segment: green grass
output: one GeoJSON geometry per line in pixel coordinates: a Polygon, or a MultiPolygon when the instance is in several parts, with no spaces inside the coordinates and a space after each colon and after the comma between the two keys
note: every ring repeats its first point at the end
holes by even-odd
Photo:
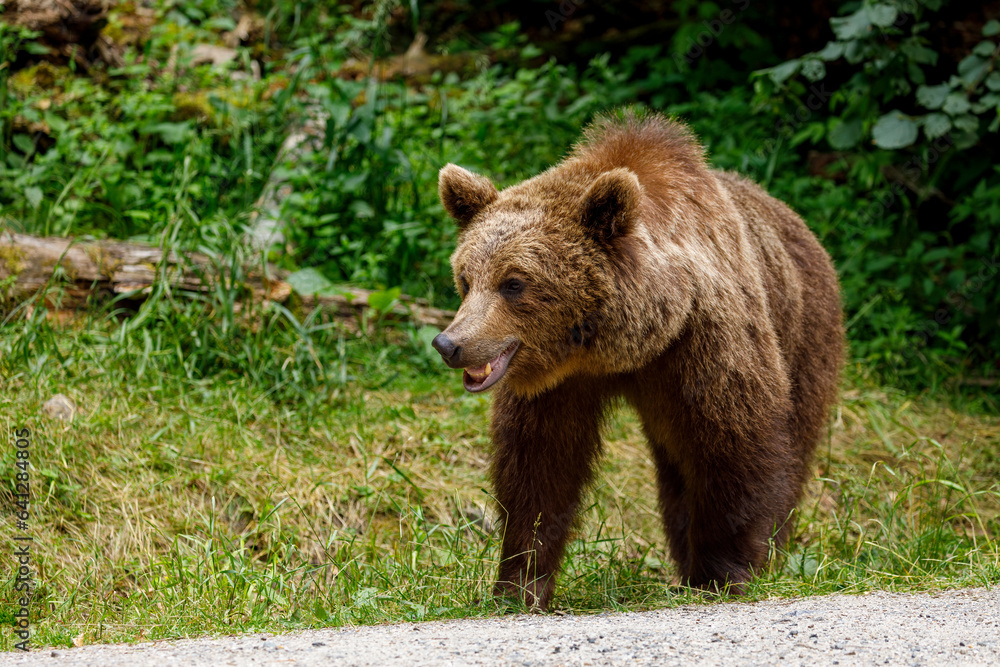
{"type": "MultiPolygon", "coordinates": [[[[36,646],[194,636],[207,634],[474,616],[521,611],[496,605],[489,596],[499,554],[487,481],[489,398],[462,393],[459,379],[428,364],[402,327],[361,334],[332,322],[324,332],[341,343],[334,380],[317,381],[277,401],[264,375],[218,372],[205,378],[170,371],[170,353],[127,349],[135,331],[116,345],[113,326],[89,318],[58,330],[37,315],[0,328],[0,351],[6,356],[0,400],[0,424],[7,434],[24,425],[32,429],[32,533],[37,591],[33,604],[36,646]],[[72,424],[45,418],[40,406],[57,391],[69,395],[80,407],[72,424]],[[27,337],[30,363],[11,355],[27,337]]],[[[795,536],[787,551],[777,552],[773,569],[750,588],[749,599],[885,589],[901,591],[993,584],[1000,579],[999,420],[967,405],[967,413],[928,399],[915,400],[852,377],[815,462],[816,475],[800,508],[795,536]]],[[[675,587],[656,510],[653,470],[633,414],[622,409],[606,429],[607,454],[580,518],[555,598],[555,610],[581,613],[669,606],[698,599],[675,587]]],[[[275,323],[256,343],[278,349],[256,352],[263,366],[299,364],[275,323]]],[[[4,507],[13,514],[14,444],[7,443],[2,460],[4,507]]],[[[7,572],[2,599],[4,617],[14,610],[13,572],[7,572]]],[[[13,649],[12,632],[0,633],[0,649],[13,649]]],[[[12,538],[13,520],[2,526],[4,542],[12,538]]]]}
{"type": "MultiPolygon", "coordinates": [[[[609,105],[637,102],[686,117],[706,143],[715,166],[747,172],[802,213],[830,251],[841,272],[854,361],[786,551],[776,552],[773,569],[750,587],[748,598],[995,584],[1000,578],[1000,433],[996,397],[961,381],[994,377],[986,325],[963,341],[964,310],[988,323],[996,291],[961,266],[965,241],[942,253],[943,235],[913,236],[908,199],[873,224],[867,214],[887,186],[880,175],[886,155],[860,152],[846,184],[809,173],[805,133],[774,143],[780,104],[760,108],[741,68],[717,86],[674,70],[667,50],[643,48],[574,65],[549,60],[511,23],[473,54],[478,65],[422,81],[360,81],[331,74],[385,37],[387,17],[341,10],[300,15],[294,3],[274,2],[262,35],[240,49],[232,71],[185,65],[183,56],[197,43],[217,43],[229,24],[231,3],[156,3],[148,35],[130,47],[125,29],[136,8],[129,2],[113,9],[107,34],[122,42],[126,66],[85,72],[49,62],[14,68],[36,37],[0,28],[0,218],[23,232],[157,239],[170,249],[214,252],[224,279],[202,294],[178,293],[160,280],[142,306],[113,300],[76,315],[58,311],[58,276],[48,295],[21,304],[6,301],[12,277],[0,281],[0,427],[32,429],[35,646],[510,613],[489,598],[499,553],[487,478],[489,398],[467,395],[425,344],[428,332],[408,325],[379,326],[377,314],[350,323],[302,312],[294,297],[285,307],[250,303],[247,274],[262,262],[245,250],[240,231],[274,168],[292,188],[281,209],[289,243],[268,256],[284,268],[318,267],[332,280],[407,291],[445,306],[453,299],[447,260],[455,235],[434,195],[438,167],[456,161],[510,184],[544,168],[560,157],[590,116],[609,105]],[[331,117],[321,147],[297,160],[274,160],[290,125],[318,111],[331,117]],[[40,406],[61,391],[81,408],[71,424],[47,419],[40,406]],[[952,323],[921,348],[913,334],[938,316],[946,298],[952,323]],[[916,397],[881,386],[875,375],[914,388],[936,383],[934,395],[916,397]],[[264,66],[261,80],[248,75],[252,58],[264,66]]],[[[633,415],[623,410],[608,424],[606,457],[580,517],[554,602],[557,611],[588,612],[662,607],[701,599],[675,587],[656,510],[653,469],[633,415]]],[[[957,205],[981,215],[967,249],[984,261],[991,256],[994,180],[957,205]]],[[[0,449],[1,539],[13,538],[15,451],[12,438],[0,449]]],[[[0,572],[0,650],[13,649],[14,572],[0,572]]],[[[805,129],[824,131],[825,111],[805,129]]]]}

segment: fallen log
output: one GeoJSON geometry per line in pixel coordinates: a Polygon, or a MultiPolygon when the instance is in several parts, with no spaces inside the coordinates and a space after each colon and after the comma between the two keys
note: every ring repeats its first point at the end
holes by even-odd
{"type": "MultiPolygon", "coordinates": [[[[108,240],[78,240],[55,237],[37,237],[0,229],[0,299],[8,303],[22,303],[38,295],[44,305],[54,313],[79,310],[94,302],[100,303],[116,296],[132,301],[142,301],[151,293],[154,283],[161,279],[180,292],[208,292],[224,273],[210,256],[199,253],[178,253],[139,243],[108,240]]],[[[318,308],[342,318],[355,318],[370,308],[369,301],[373,291],[342,286],[326,296],[299,295],[296,305],[306,313],[318,308]]],[[[261,270],[248,272],[242,283],[252,293],[254,300],[286,303],[292,298],[293,290],[284,279],[285,273],[268,264],[261,270]]],[[[454,316],[453,312],[432,307],[424,300],[401,295],[385,315],[388,319],[406,319],[419,324],[445,328],[454,316]]]]}

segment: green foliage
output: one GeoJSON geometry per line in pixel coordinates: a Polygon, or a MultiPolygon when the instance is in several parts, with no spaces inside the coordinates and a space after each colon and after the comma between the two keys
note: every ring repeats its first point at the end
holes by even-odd
{"type": "MultiPolygon", "coordinates": [[[[996,47],[978,46],[949,59],[929,28],[937,3],[852,2],[832,24],[832,44],[780,64],[765,4],[675,2],[672,39],[614,49],[600,42],[578,60],[552,58],[527,24],[507,23],[476,34],[453,27],[432,36],[427,56],[455,58],[419,76],[374,77],[370,59],[398,54],[448,3],[379,2],[366,10],[278,0],[258,4],[264,32],[226,66],[189,65],[191,49],[235,28],[233,0],[156,1],[156,23],[117,69],[64,64],[29,32],[0,24],[0,217],[32,233],[141,237],[174,251],[197,249],[212,258],[210,290],[180,293],[162,278],[138,308],[126,295],[95,305],[70,326],[57,325],[63,275],[30,301],[0,308],[0,402],[9,426],[30,422],[42,443],[33,473],[45,494],[36,505],[39,566],[46,572],[35,598],[39,640],[68,646],[82,632],[85,641],[170,637],[212,632],[440,618],[500,612],[488,598],[499,546],[481,507],[488,399],[464,394],[430,346],[436,329],[388,322],[403,292],[454,305],[448,261],[457,234],[435,197],[437,169],[451,161],[487,174],[502,187],[534,174],[561,158],[594,113],[623,103],[657,108],[692,123],[716,167],[748,173],[801,213],[833,256],[841,274],[854,364],[820,472],[803,503],[795,538],[749,595],[763,597],[891,588],[914,590],[997,581],[997,424],[866,386],[868,373],[922,389],[950,378],[993,374],[998,338],[1000,172],[996,163],[996,47]],[[243,228],[266,179],[273,174],[291,189],[281,213],[287,243],[270,251],[298,294],[335,293],[344,281],[376,289],[365,313],[346,323],[303,311],[294,295],[284,306],[255,301],[250,286],[265,259],[244,245],[243,228]],[[318,116],[323,130],[298,159],[274,159],[290,127],[318,116]],[[72,428],[39,417],[39,406],[56,391],[74,396],[82,408],[72,428]]],[[[655,498],[637,422],[627,416],[610,424],[609,482],[593,489],[556,595],[565,609],[595,611],[692,602],[692,596],[672,588],[658,514],[640,498],[655,498]]],[[[962,407],[996,413],[995,400],[981,396],[962,407]]],[[[1000,26],[986,23],[982,42],[996,45],[1000,26]]],[[[478,7],[456,1],[469,21],[478,7]]]]}
{"type": "MultiPolygon", "coordinates": [[[[408,362],[427,373],[442,372],[440,365],[428,365],[429,343],[425,330],[408,324],[379,328],[372,319],[390,309],[399,295],[398,288],[371,295],[372,314],[362,314],[351,327],[318,309],[303,315],[295,298],[283,305],[253,297],[251,273],[262,274],[261,257],[246,247],[232,221],[219,215],[207,220],[198,217],[189,191],[193,177],[180,181],[173,199],[164,203],[164,217],[171,222],[160,239],[163,249],[183,258],[182,248],[196,247],[212,261],[205,277],[206,291],[179,291],[162,274],[138,308],[129,308],[127,292],[103,304],[94,304],[70,336],[49,319],[50,311],[61,303],[65,273],[57,272],[47,286],[28,301],[0,308],[0,375],[6,386],[21,383],[38,387],[59,377],[70,382],[98,377],[123,386],[136,382],[150,382],[157,393],[192,384],[237,383],[273,403],[292,402],[305,413],[323,405],[350,384],[362,381],[375,388],[389,382],[399,373],[389,366],[408,362]]],[[[303,293],[323,291],[307,288],[297,283],[303,293]]]]}
{"type": "MultiPolygon", "coordinates": [[[[82,76],[71,67],[43,61],[10,74],[0,70],[0,123],[0,217],[12,218],[26,232],[44,235],[91,234],[121,238],[162,233],[169,221],[165,214],[180,188],[198,216],[207,218],[218,212],[235,214],[250,208],[269,173],[273,156],[284,132],[289,90],[274,94],[272,88],[285,80],[282,74],[256,82],[252,77],[236,77],[226,66],[188,65],[191,46],[212,33],[191,24],[194,18],[219,9],[212,3],[184,5],[185,14],[164,4],[147,44],[142,52],[127,51],[123,66],[82,76]]],[[[10,29],[0,24],[0,42],[10,44],[10,29]]]]}
{"type": "MultiPolygon", "coordinates": [[[[715,166],[747,172],[802,214],[830,251],[840,272],[855,360],[891,380],[922,388],[954,375],[996,375],[991,351],[1000,344],[996,238],[1000,228],[1000,176],[993,156],[997,150],[1000,24],[987,22],[980,38],[957,55],[933,26],[948,4],[910,0],[851,2],[830,24],[833,40],[783,63],[777,60],[770,9],[745,2],[673,2],[670,39],[631,44],[608,53],[602,43],[591,43],[575,61],[549,57],[529,17],[472,34],[441,16],[455,10],[461,20],[474,21],[472,4],[378,2],[362,11],[320,3],[267,2],[259,6],[264,33],[223,66],[189,65],[194,45],[215,43],[236,25],[234,1],[156,3],[156,21],[139,47],[126,49],[124,66],[84,72],[37,57],[45,50],[30,33],[0,25],[0,216],[31,233],[155,238],[176,227],[181,216],[206,231],[177,237],[185,249],[219,240],[235,243],[268,176],[279,177],[291,192],[281,210],[286,242],[267,258],[292,272],[308,268],[319,282],[403,291],[448,308],[456,304],[448,261],[457,233],[436,199],[436,171],[450,161],[487,174],[502,187],[532,175],[560,159],[595,112],[626,103],[673,113],[695,126],[715,166]],[[418,30],[443,25],[421,57],[431,62],[415,75],[384,75],[418,30]],[[275,162],[278,147],[291,127],[318,117],[321,131],[291,156],[275,162]]],[[[201,366],[200,374],[225,367],[222,356],[201,366]]]]}
{"type": "MultiPolygon", "coordinates": [[[[857,195],[837,221],[837,232],[825,236],[841,274],[857,355],[897,379],[913,376],[920,382],[957,372],[988,373],[1000,341],[996,235],[1000,232],[1000,214],[989,198],[1000,193],[995,157],[1000,123],[1000,24],[993,20],[982,26],[982,39],[956,62],[942,55],[943,39],[929,28],[943,4],[935,1],[891,0],[847,5],[854,11],[830,21],[835,37],[824,48],[758,72],[754,81],[758,108],[800,119],[787,141],[794,147],[836,151],[831,171],[840,173],[857,195]]],[[[814,209],[787,198],[814,223],[814,209]]]]}
{"type": "MultiPolygon", "coordinates": [[[[454,246],[455,228],[445,215],[436,195],[437,170],[452,161],[488,173],[502,185],[536,173],[556,160],[577,135],[583,122],[608,102],[601,94],[614,87],[615,75],[604,56],[593,61],[583,72],[549,61],[536,68],[491,66],[462,81],[456,74],[436,75],[417,91],[397,82],[322,80],[306,88],[326,123],[321,146],[280,173],[287,176],[295,192],[284,201],[283,217],[297,221],[288,227],[289,238],[299,250],[297,262],[319,268],[328,279],[380,286],[400,286],[406,292],[432,296],[445,305],[455,304],[448,258],[454,246]]],[[[309,50],[316,65],[337,59],[325,45],[311,45],[309,50]]]]}
{"type": "Polygon", "coordinates": [[[757,89],[762,96],[772,98],[777,91],[803,97],[809,83],[829,82],[828,67],[844,62],[850,67],[833,83],[848,86],[852,90],[842,105],[834,105],[837,123],[828,125],[825,139],[837,150],[856,148],[868,128],[875,146],[892,151],[915,145],[921,132],[924,144],[947,134],[954,134],[953,142],[960,149],[974,146],[1000,127],[1000,71],[996,71],[1000,55],[1000,23],[994,20],[982,26],[983,39],[952,69],[945,64],[928,35],[929,23],[940,3],[893,0],[886,2],[866,2],[848,16],[830,20],[836,38],[821,50],[758,72],[767,75],[757,89]],[[853,129],[834,132],[840,125],[853,129]],[[930,81],[940,78],[942,82],[931,85],[930,81]]]}

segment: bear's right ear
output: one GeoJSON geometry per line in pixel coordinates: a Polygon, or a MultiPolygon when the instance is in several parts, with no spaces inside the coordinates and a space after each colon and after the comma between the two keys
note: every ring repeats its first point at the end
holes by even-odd
{"type": "Polygon", "coordinates": [[[443,205],[451,217],[457,222],[460,229],[464,229],[476,215],[497,198],[497,190],[488,178],[475,174],[456,165],[449,163],[439,171],[439,196],[443,205]]]}
{"type": "Polygon", "coordinates": [[[617,237],[625,235],[631,230],[642,196],[642,187],[635,173],[626,168],[617,168],[600,174],[591,185],[581,201],[581,224],[592,237],[601,242],[608,242],[617,237]]]}

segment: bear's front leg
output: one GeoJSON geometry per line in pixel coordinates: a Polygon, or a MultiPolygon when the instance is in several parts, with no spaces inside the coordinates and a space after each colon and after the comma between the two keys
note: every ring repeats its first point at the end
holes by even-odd
{"type": "Polygon", "coordinates": [[[555,586],[555,575],[560,563],[568,534],[580,502],[582,491],[589,479],[600,449],[599,431],[604,403],[597,388],[572,382],[532,398],[520,397],[501,387],[497,392],[493,408],[492,431],[494,448],[491,465],[491,474],[503,532],[501,560],[495,596],[519,598],[532,608],[546,609],[555,586]]]}

